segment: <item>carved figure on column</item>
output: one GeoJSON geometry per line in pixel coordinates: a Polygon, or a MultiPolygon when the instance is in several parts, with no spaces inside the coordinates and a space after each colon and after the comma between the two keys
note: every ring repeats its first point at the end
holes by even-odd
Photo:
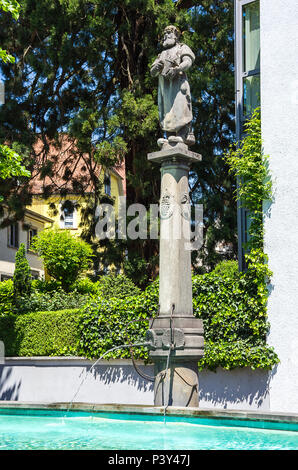
{"type": "Polygon", "coordinates": [[[164,49],[154,62],[150,71],[152,76],[158,76],[159,80],[158,91],[158,102],[160,125],[162,129],[166,134],[166,138],[159,138],[157,144],[162,147],[179,143],[183,143],[189,146],[195,143],[194,136],[191,129],[191,122],[193,118],[191,99],[190,88],[186,73],[193,63],[195,59],[194,53],[187,45],[179,42],[180,34],[179,30],[174,26],[167,26],[164,31],[163,42],[162,42],[164,49]]]}

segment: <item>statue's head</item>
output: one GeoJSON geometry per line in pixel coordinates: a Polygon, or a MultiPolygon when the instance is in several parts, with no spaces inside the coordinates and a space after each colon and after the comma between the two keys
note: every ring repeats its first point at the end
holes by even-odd
{"type": "Polygon", "coordinates": [[[175,46],[175,45],[179,40],[181,34],[179,30],[175,26],[171,25],[165,28],[163,35],[163,39],[162,43],[164,48],[169,48],[175,46]]]}

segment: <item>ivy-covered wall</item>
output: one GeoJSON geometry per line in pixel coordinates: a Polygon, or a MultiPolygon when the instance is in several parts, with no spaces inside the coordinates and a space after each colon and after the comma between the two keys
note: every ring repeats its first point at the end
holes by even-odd
{"type": "MultiPolygon", "coordinates": [[[[0,339],[5,342],[7,356],[38,356],[45,355],[52,356],[75,355],[91,358],[97,358],[114,346],[145,341],[145,334],[151,318],[156,314],[158,307],[158,281],[155,281],[141,294],[124,298],[112,298],[107,300],[97,295],[92,296],[84,308],[51,312],[37,312],[21,315],[3,315],[0,319],[0,339]]],[[[268,329],[266,318],[266,295],[256,282],[256,278],[264,275],[263,264],[251,264],[246,274],[235,271],[227,274],[217,272],[193,276],[193,303],[195,316],[203,319],[205,335],[205,354],[199,365],[200,369],[207,368],[214,370],[220,366],[227,369],[246,367],[271,369],[278,360],[273,350],[266,345],[266,336],[268,329]]],[[[119,349],[110,353],[106,358],[130,358],[129,349],[119,349]]],[[[137,347],[134,352],[136,358],[148,360],[147,348],[137,347]]]]}

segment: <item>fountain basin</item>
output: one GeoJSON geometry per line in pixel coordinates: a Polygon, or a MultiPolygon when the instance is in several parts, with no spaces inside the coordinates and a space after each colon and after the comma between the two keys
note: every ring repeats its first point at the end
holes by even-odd
{"type": "Polygon", "coordinates": [[[186,450],[197,449],[263,450],[298,449],[298,415],[275,414],[255,412],[251,413],[243,412],[215,411],[178,407],[168,408],[165,420],[162,407],[115,405],[103,405],[75,403],[70,411],[66,412],[68,403],[41,404],[19,403],[6,403],[0,402],[0,449],[12,450],[33,449],[72,449],[145,450],[165,449],[173,450],[182,449],[186,450]]]}

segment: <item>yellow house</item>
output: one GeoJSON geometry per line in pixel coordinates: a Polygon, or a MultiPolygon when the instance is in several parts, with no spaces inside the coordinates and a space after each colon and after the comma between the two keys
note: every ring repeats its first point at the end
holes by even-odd
{"type": "MultiPolygon", "coordinates": [[[[40,189],[40,193],[35,192],[33,196],[32,204],[29,208],[42,216],[50,218],[53,222],[53,227],[57,228],[70,230],[77,234],[80,234],[82,230],[81,221],[82,223],[82,212],[86,206],[91,193],[86,192],[84,196],[70,192],[66,196],[62,196],[59,194],[54,194],[45,199],[42,193],[42,186],[40,189]]],[[[115,170],[109,170],[109,172],[102,175],[104,180],[104,192],[114,200],[115,209],[118,207],[118,198],[125,195],[125,182],[123,177],[115,170]]]]}
{"type": "Polygon", "coordinates": [[[103,184],[103,192],[114,201],[115,208],[118,208],[118,196],[125,196],[126,192],[125,165],[121,164],[116,168],[106,171],[92,160],[89,155],[80,154],[76,152],[74,142],[70,141],[66,135],[62,135],[62,145],[58,152],[55,146],[50,144],[47,151],[46,160],[51,166],[51,176],[42,176],[40,172],[44,157],[42,143],[38,142],[35,149],[37,156],[36,170],[32,174],[32,178],[30,182],[30,189],[32,196],[32,204],[27,207],[24,220],[0,230],[0,280],[4,280],[12,277],[14,270],[14,257],[20,243],[25,243],[27,250],[27,258],[32,271],[33,277],[44,277],[44,270],[40,258],[30,250],[30,239],[40,231],[50,227],[70,230],[75,234],[80,235],[81,230],[82,213],[94,191],[92,181],[90,169],[96,172],[96,176],[103,184]],[[76,185],[80,184],[79,191],[76,191],[76,185]],[[45,198],[46,193],[51,194],[45,198]]]}

